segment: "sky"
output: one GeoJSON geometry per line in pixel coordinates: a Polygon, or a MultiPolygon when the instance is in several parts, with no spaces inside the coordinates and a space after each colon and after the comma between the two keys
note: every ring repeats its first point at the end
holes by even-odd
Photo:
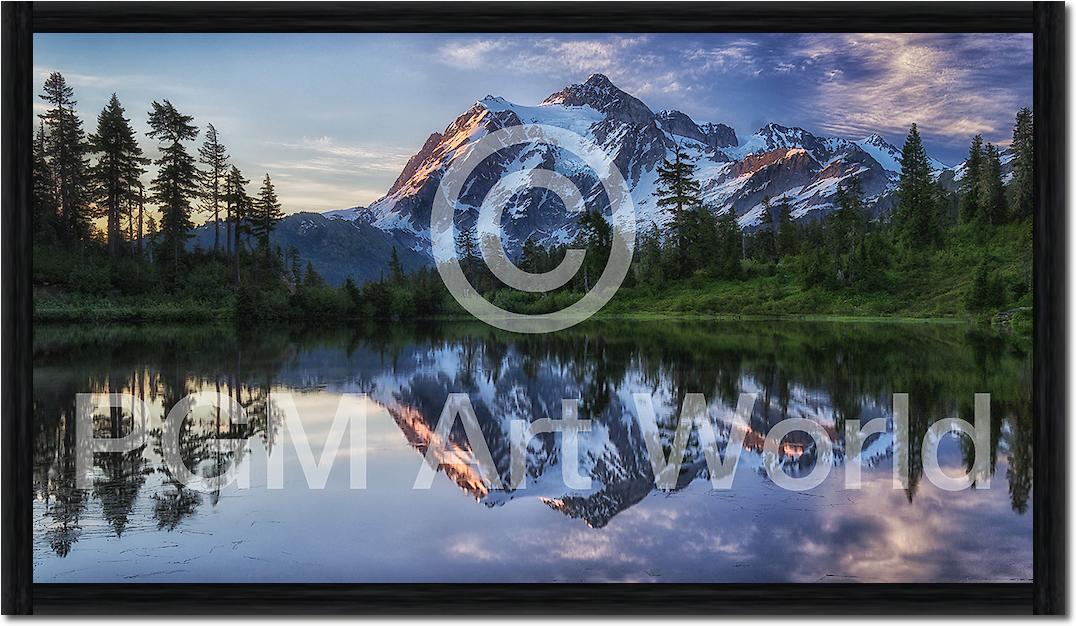
{"type": "MultiPolygon", "coordinates": [[[[988,142],[1008,144],[1016,110],[1032,104],[1032,36],[1028,34],[319,34],[35,34],[34,39],[34,88],[37,95],[50,71],[61,71],[73,87],[87,133],[96,126],[96,115],[115,91],[151,157],[157,153],[144,133],[151,101],[168,99],[200,127],[212,122],[236,164],[253,182],[270,172],[286,212],[331,210],[367,204],[382,196],[432,131],[440,131],[479,99],[492,94],[523,105],[535,105],[549,95],[598,71],[655,110],[678,109],[699,122],[719,122],[733,126],[741,140],[768,122],[805,128],[813,133],[857,139],[876,131],[899,148],[911,122],[918,124],[930,155],[952,165],[964,160],[971,137],[980,132],[988,142]]],[[[35,98],[35,111],[44,112],[44,103],[35,98]]]]}

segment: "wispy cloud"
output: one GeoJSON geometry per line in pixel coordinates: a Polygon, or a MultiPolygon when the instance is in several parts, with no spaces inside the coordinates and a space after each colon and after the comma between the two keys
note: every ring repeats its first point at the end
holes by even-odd
{"type": "Polygon", "coordinates": [[[438,49],[439,57],[443,62],[459,67],[470,69],[481,67],[489,58],[491,54],[504,49],[507,45],[504,40],[490,39],[481,39],[473,41],[460,43],[447,43],[438,49]]]}
{"type": "Polygon", "coordinates": [[[274,179],[281,178],[281,197],[292,210],[324,210],[328,208],[341,208],[339,198],[345,196],[353,198],[352,202],[371,202],[384,194],[384,189],[358,189],[355,181],[367,179],[371,176],[391,176],[401,171],[410,155],[400,150],[376,146],[342,143],[329,136],[305,137],[296,142],[278,142],[271,144],[276,153],[276,158],[260,163],[260,167],[272,173],[274,179]]]}
{"type": "Polygon", "coordinates": [[[826,130],[847,134],[875,131],[901,133],[917,122],[926,136],[942,140],[965,142],[970,136],[979,133],[994,141],[1003,140],[1010,132],[1011,118],[1019,108],[1030,104],[1009,80],[1027,81],[1030,77],[1031,37],[1023,35],[1006,36],[958,35],[857,34],[819,37],[808,49],[814,61],[823,64],[824,76],[815,98],[822,116],[821,124],[826,130]],[[1020,77],[999,72],[997,65],[1003,59],[1022,68],[1027,75],[1020,77]]]}

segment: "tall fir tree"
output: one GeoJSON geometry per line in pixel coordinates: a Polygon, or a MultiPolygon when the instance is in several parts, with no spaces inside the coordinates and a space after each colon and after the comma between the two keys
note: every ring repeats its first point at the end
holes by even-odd
{"type": "Polygon", "coordinates": [[[228,231],[231,235],[232,239],[230,243],[233,269],[233,280],[237,286],[240,282],[240,256],[243,235],[248,233],[253,211],[253,202],[245,189],[250,180],[244,178],[237,166],[232,165],[227,178],[225,199],[226,207],[226,216],[230,225],[228,231]]]}
{"type": "Polygon", "coordinates": [[[399,258],[397,250],[395,246],[393,246],[391,252],[389,263],[389,270],[390,280],[397,285],[403,284],[405,277],[405,271],[399,258]]]}
{"type": "Polygon", "coordinates": [[[787,198],[784,198],[778,208],[779,214],[777,230],[777,245],[779,256],[782,258],[796,254],[798,247],[798,238],[797,228],[791,217],[791,208],[787,198]]]}
{"type": "Polygon", "coordinates": [[[960,182],[959,190],[960,218],[963,223],[972,223],[978,221],[982,218],[980,204],[980,195],[979,184],[981,179],[985,156],[985,152],[982,135],[977,135],[973,138],[969,151],[969,155],[964,164],[963,177],[960,182]]]}
{"type": "Polygon", "coordinates": [[[268,173],[264,177],[254,208],[255,212],[250,225],[251,234],[258,240],[259,247],[265,250],[267,255],[270,248],[270,235],[284,215],[273,184],[268,173]]]}
{"type": "Polygon", "coordinates": [[[717,268],[718,274],[724,278],[738,278],[741,274],[742,267],[741,262],[743,245],[742,233],[733,210],[730,206],[718,219],[717,226],[717,243],[718,249],[717,268]]]}
{"type": "Polygon", "coordinates": [[[52,241],[57,234],[58,206],[56,193],[57,189],[51,166],[48,162],[45,129],[42,123],[35,134],[32,147],[32,228],[35,239],[52,241]]]}
{"type": "Polygon", "coordinates": [[[1013,155],[1013,176],[1011,184],[1011,216],[1016,219],[1025,219],[1033,214],[1034,188],[1034,143],[1033,112],[1028,108],[1023,108],[1017,113],[1011,148],[1013,155]]]}
{"type": "Polygon", "coordinates": [[[1007,209],[1001,171],[1000,154],[999,150],[993,144],[987,144],[985,152],[984,162],[980,172],[979,193],[979,203],[982,214],[982,221],[995,225],[1003,223],[1006,217],[1007,209]]]}
{"type": "Polygon", "coordinates": [[[40,116],[46,131],[45,151],[56,187],[55,195],[58,203],[58,229],[61,237],[66,243],[80,242],[90,235],[92,217],[89,166],[87,158],[87,144],[81,121],[75,110],[74,91],[59,72],[54,72],[45,80],[42,98],[50,108],[40,116]]]}
{"type": "Polygon", "coordinates": [[[522,247],[519,268],[530,273],[540,273],[543,259],[543,250],[535,241],[532,237],[528,237],[525,241],[522,247]]]}
{"type": "Polygon", "coordinates": [[[847,184],[838,189],[836,197],[837,210],[827,217],[825,233],[827,237],[828,258],[835,262],[834,275],[839,283],[854,283],[857,279],[858,263],[866,232],[866,214],[861,183],[858,178],[853,178],[847,184]]]}
{"type": "Polygon", "coordinates": [[[468,226],[459,223],[458,227],[459,229],[456,238],[456,245],[458,258],[461,266],[465,273],[471,269],[477,262],[480,256],[479,244],[477,234],[477,229],[475,223],[468,226]]]}
{"type": "Polygon", "coordinates": [[[777,252],[775,226],[769,197],[768,196],[763,199],[759,227],[753,238],[755,253],[761,260],[768,262],[773,262],[776,258],[777,252]]]}
{"type": "Polygon", "coordinates": [[[700,204],[700,185],[694,178],[695,164],[684,152],[681,146],[676,144],[672,161],[666,157],[658,167],[658,197],[656,203],[659,207],[672,209],[672,218],[668,223],[667,241],[674,247],[676,262],[676,271],[679,276],[688,274],[688,248],[691,244],[689,238],[694,216],[693,210],[700,204]]]}
{"type": "Polygon", "coordinates": [[[916,124],[912,123],[902,151],[900,180],[898,191],[898,203],[894,222],[898,230],[900,237],[907,249],[924,246],[933,246],[940,240],[940,231],[936,199],[929,161],[916,124]]]}
{"type": "Polygon", "coordinates": [[[148,120],[151,130],[146,134],[151,138],[158,139],[160,156],[155,162],[159,167],[158,173],[151,184],[152,198],[159,206],[161,213],[160,226],[163,246],[172,262],[172,272],[178,273],[179,260],[191,227],[191,200],[196,196],[198,173],[193,156],[188,152],[184,142],[194,140],[199,132],[193,124],[193,117],[181,114],[167,99],[162,102],[152,101],[148,120]]]}
{"type": "Polygon", "coordinates": [[[228,174],[228,157],[225,146],[220,142],[218,133],[213,124],[206,125],[205,138],[199,149],[199,161],[203,167],[201,172],[200,189],[202,201],[202,209],[212,217],[214,224],[214,252],[218,252],[220,248],[220,235],[221,207],[223,203],[225,180],[228,174]]]}
{"type": "Polygon", "coordinates": [[[131,227],[133,223],[129,211],[130,207],[137,204],[141,177],[146,162],[129,119],[124,116],[125,112],[116,95],[112,94],[111,99],[98,116],[97,129],[89,138],[90,151],[97,155],[96,163],[90,170],[98,202],[104,205],[109,255],[115,257],[123,251],[122,218],[128,212],[128,238],[132,238],[131,227]]]}
{"type": "Polygon", "coordinates": [[[642,233],[638,247],[639,251],[637,255],[638,261],[638,281],[660,286],[664,281],[663,263],[660,232],[656,223],[651,221],[651,227],[646,231],[642,233]]]}

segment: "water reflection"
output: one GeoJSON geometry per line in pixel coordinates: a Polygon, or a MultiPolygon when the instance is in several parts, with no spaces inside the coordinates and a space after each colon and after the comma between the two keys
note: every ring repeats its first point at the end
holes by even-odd
{"type": "MultiPolygon", "coordinates": [[[[34,416],[35,577],[52,580],[110,580],[130,570],[123,546],[137,547],[145,559],[162,560],[153,580],[188,580],[189,563],[161,558],[170,538],[192,532],[210,537],[230,534],[213,516],[230,508],[252,515],[281,499],[258,487],[244,492],[200,494],[181,485],[164,465],[162,415],[189,392],[207,391],[237,400],[247,411],[247,424],[230,424],[216,409],[198,407],[184,423],[177,452],[196,474],[213,475],[230,464],[259,463],[213,441],[256,437],[267,455],[281,454],[281,417],[270,412],[272,393],[285,390],[326,401],[302,417],[316,422],[331,419],[339,393],[364,392],[391,418],[396,435],[373,428],[370,443],[371,491],[355,496],[340,489],[318,495],[315,519],[255,519],[249,525],[276,523],[293,533],[364,520],[407,501],[415,517],[454,515],[472,527],[450,541],[434,540],[419,523],[412,549],[443,552],[445,568],[469,562],[466,579],[555,579],[566,564],[605,559],[602,574],[592,565],[573,575],[580,580],[633,579],[682,557],[631,543],[624,535],[676,528],[683,538],[718,546],[720,555],[740,554],[722,520],[759,525],[760,515],[776,521],[784,537],[756,537],[803,556],[820,546],[863,543],[878,554],[886,551],[863,538],[872,531],[909,537],[917,524],[942,531],[958,509],[1015,538],[1003,556],[1010,579],[1030,576],[1031,390],[1028,343],[956,325],[903,325],[766,322],[669,324],[598,322],[547,336],[518,336],[466,324],[381,328],[274,328],[242,333],[228,328],[114,328],[43,327],[35,330],[34,416]],[[510,466],[510,420],[559,419],[562,398],[580,398],[580,417],[594,423],[583,439],[580,467],[593,486],[584,492],[563,487],[559,435],[538,435],[527,447],[527,490],[491,491],[468,460],[470,445],[459,423],[449,436],[459,461],[439,468],[448,481],[430,497],[403,493],[414,476],[414,463],[391,493],[372,488],[380,450],[408,449],[413,460],[425,453],[448,393],[463,392],[471,398],[498,473],[507,485],[510,466]],[[763,463],[776,462],[792,477],[812,471],[816,460],[811,440],[796,432],[784,441],[776,460],[762,454],[763,437],[776,423],[796,416],[814,420],[832,437],[836,464],[843,464],[845,420],[892,419],[892,392],[910,394],[910,482],[903,495],[910,508],[896,506],[887,492],[894,452],[892,432],[868,439],[862,451],[865,491],[842,491],[843,479],[836,470],[822,487],[804,495],[820,501],[806,507],[817,514],[828,506],[821,537],[806,538],[796,524],[803,499],[777,490],[764,476],[763,463]],[[663,445],[668,453],[685,394],[703,393],[722,448],[727,441],[739,393],[757,393],[733,491],[710,491],[702,447],[693,431],[675,491],[658,494],[631,396],[638,391],[652,394],[663,445]],[[992,492],[967,491],[952,497],[924,482],[919,443],[935,419],[958,416],[972,422],[976,392],[991,392],[990,469],[995,474],[992,492]],[[75,393],[128,392],[149,405],[146,446],[130,452],[94,455],[92,490],[75,488],[75,393]],[[482,541],[518,525],[522,514],[535,529],[552,564],[506,577],[482,541]],[[362,512],[349,516],[340,505],[346,497],[361,503],[362,512]],[[61,564],[78,556],[85,544],[84,567],[68,570],[61,564]],[[995,493],[1007,487],[1008,511],[998,510],[995,493]],[[448,484],[464,500],[444,505],[448,484]],[[585,536],[549,516],[593,530],[585,536]],[[613,562],[634,566],[633,574],[617,574],[613,562]],[[925,509],[939,512],[927,524],[925,509]],[[831,508],[852,503],[850,513],[831,508]]],[[[995,543],[985,532],[980,543],[953,540],[933,570],[894,555],[895,543],[887,543],[885,580],[916,579],[924,573],[949,579],[971,578],[995,543]]],[[[664,580],[803,580],[818,572],[844,579],[872,579],[837,557],[803,574],[739,555],[751,569],[698,568],[664,580]]],[[[328,579],[445,580],[450,574],[399,565],[397,573],[356,573],[344,566],[328,579]]],[[[131,407],[117,407],[94,416],[96,436],[122,436],[134,427],[131,407]]],[[[968,440],[954,437],[942,449],[942,465],[955,473],[975,462],[968,440]]],[[[250,559],[280,559],[266,533],[247,533],[230,543],[255,546],[250,559]]],[[[175,541],[193,560],[218,547],[175,541]]],[[[362,541],[401,547],[382,526],[362,541]]],[[[243,570],[214,578],[268,581],[269,574],[243,570]]],[[[370,549],[353,546],[342,551],[354,556],[370,549]]],[[[516,537],[514,551],[535,540],[516,537]]],[[[304,500],[285,488],[283,497],[304,500]]]]}

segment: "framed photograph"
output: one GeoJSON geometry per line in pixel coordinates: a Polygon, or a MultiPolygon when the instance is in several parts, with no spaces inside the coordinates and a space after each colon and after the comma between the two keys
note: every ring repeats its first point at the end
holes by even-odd
{"type": "Polygon", "coordinates": [[[494,614],[1064,614],[1065,494],[1064,6],[1056,3],[46,3],[3,3],[3,612],[9,614],[335,613],[494,614]]]}

